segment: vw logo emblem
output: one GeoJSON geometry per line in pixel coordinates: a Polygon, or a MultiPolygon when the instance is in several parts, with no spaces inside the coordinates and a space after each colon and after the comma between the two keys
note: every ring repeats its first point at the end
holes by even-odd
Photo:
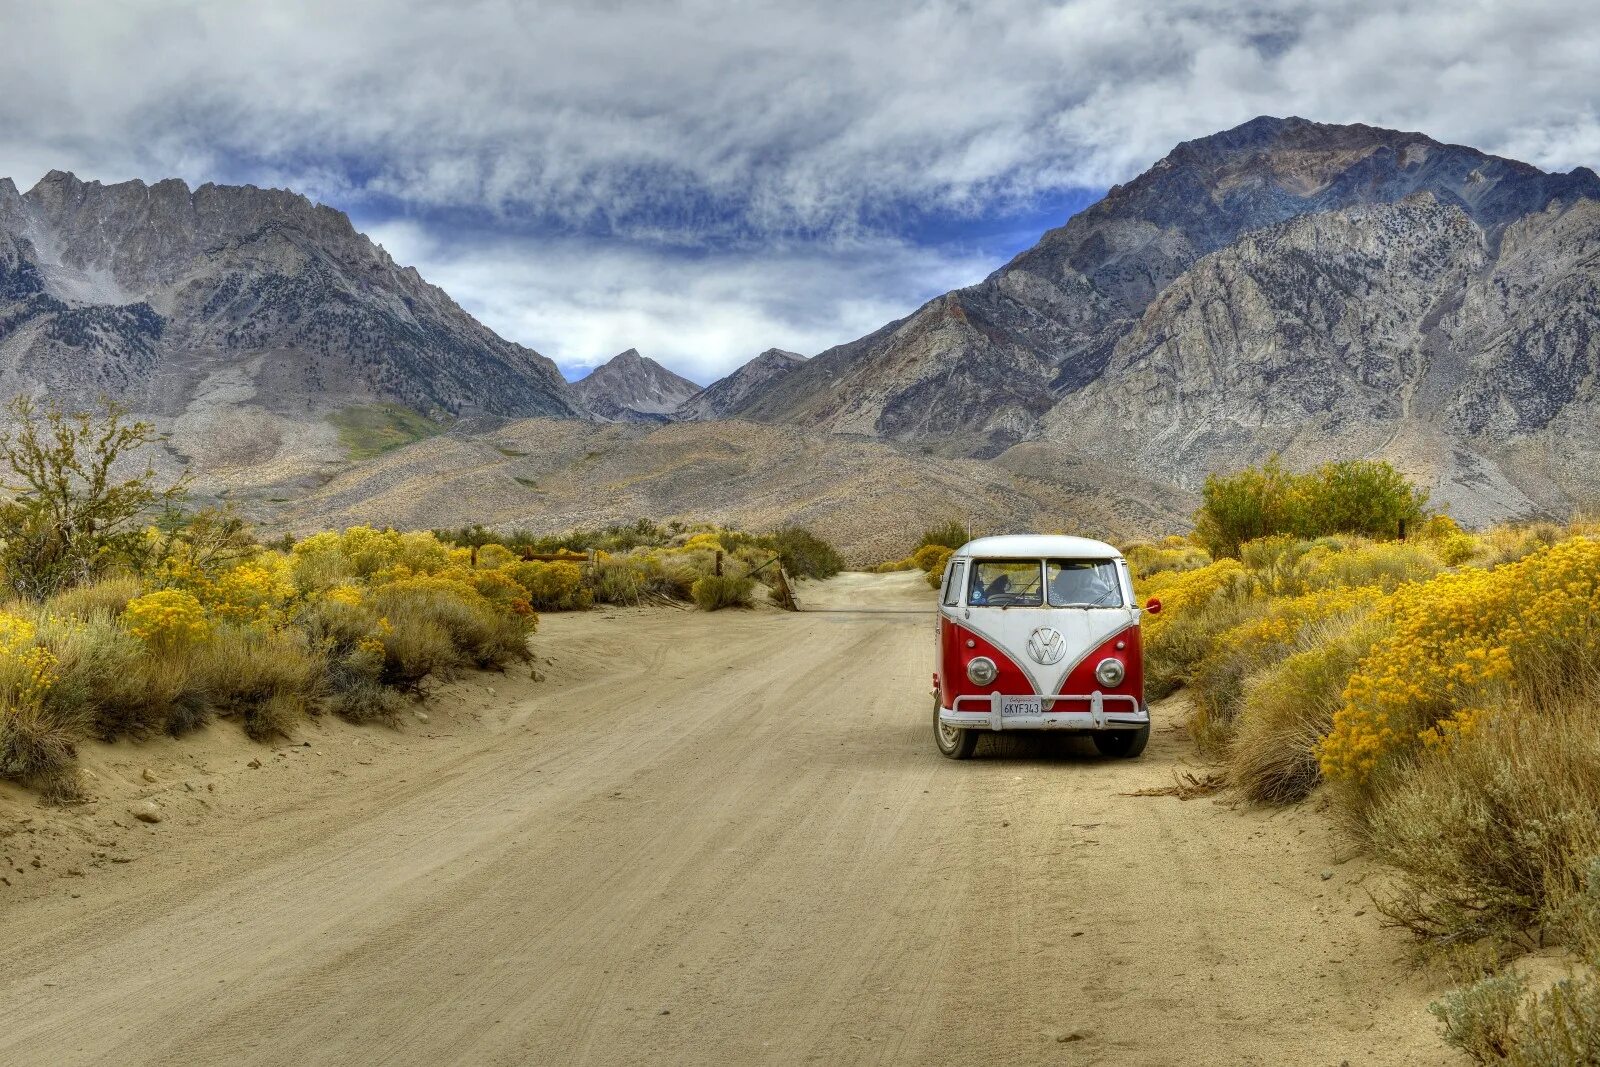
{"type": "Polygon", "coordinates": [[[1047,627],[1042,627],[1033,631],[1028,641],[1027,647],[1030,657],[1041,665],[1051,665],[1060,661],[1066,653],[1066,643],[1063,637],[1057,630],[1047,627]]]}

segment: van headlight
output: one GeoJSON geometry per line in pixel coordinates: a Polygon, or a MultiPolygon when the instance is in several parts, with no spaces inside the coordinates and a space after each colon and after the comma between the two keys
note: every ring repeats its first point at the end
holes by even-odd
{"type": "Polygon", "coordinates": [[[1095,675],[1098,681],[1105,687],[1113,688],[1121,684],[1125,677],[1125,669],[1123,663],[1115,658],[1106,658],[1097,665],[1095,675]]]}
{"type": "Polygon", "coordinates": [[[970,661],[967,667],[967,676],[973,684],[981,686],[989,685],[996,679],[998,672],[996,664],[989,658],[979,656],[970,661]]]}

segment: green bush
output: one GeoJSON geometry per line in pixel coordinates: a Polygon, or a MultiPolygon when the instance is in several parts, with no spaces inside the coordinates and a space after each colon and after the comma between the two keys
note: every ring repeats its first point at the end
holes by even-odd
{"type": "Polygon", "coordinates": [[[1329,463],[1303,475],[1284,470],[1275,458],[1260,467],[1207,478],[1202,494],[1203,503],[1195,518],[1197,538],[1214,557],[1238,557],[1245,542],[1285,534],[1305,539],[1340,533],[1357,534],[1380,540],[1395,539],[1403,529],[1416,529],[1426,517],[1427,493],[1415,487],[1386,462],[1358,460],[1329,463]]]}
{"type": "Polygon", "coordinates": [[[844,568],[843,559],[832,545],[805,528],[794,526],[782,527],[770,535],[771,546],[781,558],[783,567],[792,577],[825,580],[839,574],[844,568]]]}
{"type": "Polygon", "coordinates": [[[941,546],[953,551],[960,548],[973,538],[969,529],[959,521],[951,520],[927,529],[914,547],[913,551],[930,546],[941,546]]]}

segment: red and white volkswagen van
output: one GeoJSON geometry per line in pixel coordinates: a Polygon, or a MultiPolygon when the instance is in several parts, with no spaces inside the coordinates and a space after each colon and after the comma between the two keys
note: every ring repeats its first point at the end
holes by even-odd
{"type": "MultiPolygon", "coordinates": [[[[1131,758],[1142,754],[1148,740],[1151,720],[1144,697],[1139,618],[1127,563],[1117,549],[1100,541],[1068,536],[1016,535],[974,539],[956,551],[947,564],[940,599],[936,655],[934,729],[938,751],[953,760],[971,757],[982,730],[1087,731],[1102,754],[1131,758]]],[[[1152,601],[1148,610],[1160,611],[1159,601],[1152,601]]]]}

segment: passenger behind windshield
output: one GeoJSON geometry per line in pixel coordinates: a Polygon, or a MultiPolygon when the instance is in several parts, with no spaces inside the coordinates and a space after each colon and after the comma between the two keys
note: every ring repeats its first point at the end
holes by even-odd
{"type": "Polygon", "coordinates": [[[999,560],[978,560],[973,565],[968,604],[975,606],[1012,607],[1038,607],[1042,604],[1040,563],[1035,561],[999,560]]]}
{"type": "Polygon", "coordinates": [[[1053,607],[1122,607],[1123,600],[1115,562],[1110,560],[1048,560],[1045,567],[1049,592],[1049,604],[1053,607]]]}

